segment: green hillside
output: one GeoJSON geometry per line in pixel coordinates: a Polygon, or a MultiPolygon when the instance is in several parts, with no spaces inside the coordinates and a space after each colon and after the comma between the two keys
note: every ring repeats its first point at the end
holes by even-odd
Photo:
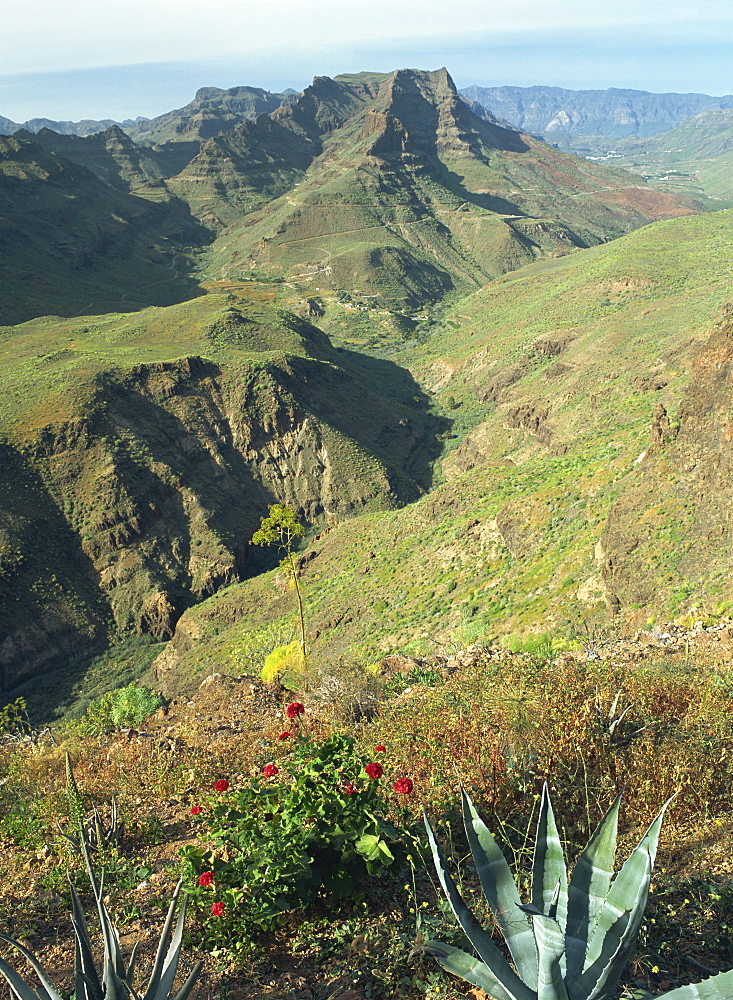
{"type": "MultiPolygon", "coordinates": [[[[696,607],[721,608],[728,598],[724,576],[696,571],[693,583],[685,566],[671,567],[665,546],[648,547],[644,565],[634,564],[637,583],[644,579],[649,597],[642,603],[617,587],[607,561],[612,551],[621,566],[626,556],[606,538],[610,507],[636,479],[645,482],[653,506],[655,468],[639,458],[651,443],[654,412],[661,402],[674,422],[688,387],[693,359],[708,339],[729,297],[733,268],[731,212],[658,223],[603,246],[502,277],[456,305],[440,323],[423,331],[424,345],[403,358],[451,423],[441,464],[444,481],[410,507],[343,521],[309,546],[302,572],[316,661],[358,656],[364,663],[393,650],[426,654],[508,633],[552,629],[580,616],[603,623],[610,607],[631,625],[696,607]]],[[[274,621],[291,628],[292,600],[266,576],[239,584],[186,612],[180,627],[185,644],[173,640],[160,668],[168,683],[181,685],[211,667],[237,673],[239,659],[262,627],[274,621]]],[[[638,504],[634,516],[642,528],[649,514],[638,504]]]]}
{"type": "Polygon", "coordinates": [[[255,273],[284,277],[307,289],[326,287],[362,300],[367,296],[383,306],[413,309],[455,290],[466,291],[538,257],[555,256],[614,237],[654,219],[698,211],[698,205],[647,189],[641,180],[560,153],[541,142],[477,117],[460,99],[446,70],[426,73],[411,71],[319,79],[291,104],[207,142],[197,157],[168,184],[208,226],[227,226],[214,247],[209,272],[216,277],[235,280],[255,273]]]}
{"type": "Polygon", "coordinates": [[[393,363],[334,349],[326,337],[304,320],[275,307],[255,288],[247,298],[230,293],[210,294],[176,306],[80,319],[43,318],[1,331],[0,426],[4,451],[0,512],[0,665],[6,690],[75,649],[78,654],[116,629],[161,638],[169,637],[182,610],[221,587],[267,566],[246,544],[269,502],[291,503],[313,522],[407,504],[429,487],[437,437],[447,424],[431,413],[427,398],[408,373],[393,363]]]}
{"type": "Polygon", "coordinates": [[[643,138],[609,139],[605,137],[586,137],[568,136],[564,147],[577,154],[589,157],[596,161],[629,170],[642,175],[649,184],[657,189],[695,197],[704,197],[730,202],[733,198],[733,109],[706,111],[657,136],[643,138]]]}

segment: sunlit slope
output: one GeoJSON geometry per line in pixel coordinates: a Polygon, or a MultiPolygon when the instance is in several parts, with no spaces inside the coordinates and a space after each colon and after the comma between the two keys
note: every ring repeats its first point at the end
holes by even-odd
{"type": "Polygon", "coordinates": [[[229,225],[214,247],[212,274],[218,278],[247,276],[252,270],[290,279],[308,288],[328,287],[395,307],[414,307],[457,289],[465,291],[538,258],[556,256],[618,236],[649,221],[698,211],[696,204],[648,188],[640,178],[561,153],[546,144],[477,117],[458,96],[447,71],[423,72],[404,70],[392,74],[318,80],[292,105],[209,143],[171,185],[203,219],[229,225]],[[226,163],[227,182],[219,184],[220,162],[226,163]],[[261,152],[272,146],[275,151],[262,159],[261,152]],[[251,208],[239,222],[233,216],[251,208]]]}
{"type": "MultiPolygon", "coordinates": [[[[669,546],[647,547],[645,563],[634,570],[648,584],[643,602],[616,584],[610,557],[623,561],[629,554],[606,542],[609,511],[631,483],[643,480],[647,497],[655,497],[656,466],[641,455],[658,436],[657,410],[663,405],[673,426],[689,388],[691,365],[718,322],[733,280],[733,235],[730,212],[654,224],[608,245],[504,277],[457,305],[409,364],[452,422],[443,468],[445,482],[402,511],[378,513],[339,524],[311,545],[303,571],[315,658],[357,654],[367,659],[397,648],[425,652],[521,629],[547,630],[582,615],[604,621],[610,610],[632,620],[680,612],[696,604],[714,608],[725,598],[718,550],[716,572],[708,578],[699,568],[690,587],[687,569],[668,560],[669,546]]],[[[170,677],[216,662],[235,671],[238,654],[264,622],[275,620],[290,628],[292,601],[266,576],[237,586],[184,615],[163,666],[170,677]],[[188,641],[233,617],[238,619],[209,644],[188,641]]],[[[635,523],[644,524],[649,515],[643,504],[635,507],[635,523]]]]}
{"type": "Polygon", "coordinates": [[[0,486],[0,666],[4,688],[53,665],[71,649],[81,653],[115,627],[160,638],[169,635],[183,610],[220,587],[262,568],[262,560],[246,543],[270,502],[289,503],[315,522],[415,500],[429,484],[437,437],[446,424],[430,412],[428,401],[408,372],[397,365],[334,349],[324,334],[303,320],[269,305],[254,289],[251,297],[215,293],[173,307],[143,310],[134,317],[113,314],[81,320],[40,319],[3,330],[0,339],[0,425],[3,465],[0,486]]]}

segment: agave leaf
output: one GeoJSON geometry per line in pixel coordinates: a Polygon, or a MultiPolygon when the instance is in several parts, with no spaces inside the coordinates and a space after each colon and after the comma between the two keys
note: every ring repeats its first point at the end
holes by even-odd
{"type": "Polygon", "coordinates": [[[616,844],[619,808],[621,799],[619,794],[601,821],[587,845],[578,858],[568,885],[568,907],[566,928],[567,976],[571,980],[577,971],[582,971],[585,961],[589,935],[595,923],[596,917],[608,894],[613,873],[616,844]]]}
{"type": "Polygon", "coordinates": [[[532,928],[520,909],[521,903],[517,887],[508,864],[493,836],[481,819],[467,793],[462,789],[463,816],[468,840],[483,891],[504,937],[520,976],[525,982],[532,983],[538,981],[537,946],[532,928]]]}
{"type": "Polygon", "coordinates": [[[129,989],[133,990],[136,971],[136,965],[139,946],[141,942],[137,941],[133,947],[124,979],[129,989]]]}
{"type": "Polygon", "coordinates": [[[72,921],[75,933],[75,962],[76,996],[77,1000],[103,1000],[104,994],[95,965],[86,921],[77,892],[74,886],[70,881],[72,904],[72,921]]]}
{"type": "Polygon", "coordinates": [[[584,970],[578,969],[572,977],[568,977],[568,986],[571,993],[591,1000],[602,997],[618,977],[631,953],[645,910],[652,870],[658,844],[663,816],[671,798],[664,805],[630,856],[615,877],[589,937],[584,970]]]}
{"type": "Polygon", "coordinates": [[[533,927],[538,949],[538,967],[537,994],[538,1000],[569,1000],[563,977],[562,960],[565,949],[564,934],[558,922],[545,914],[535,914],[533,918],[533,927]]]}
{"type": "Polygon", "coordinates": [[[549,795],[548,783],[544,783],[532,868],[531,904],[540,912],[547,914],[554,898],[558,883],[560,888],[557,900],[557,920],[564,931],[566,924],[568,887],[567,872],[563,849],[560,841],[549,795]]]}
{"type": "Polygon", "coordinates": [[[159,942],[155,960],[149,983],[144,996],[144,1000],[166,1000],[174,981],[180,956],[180,952],[188,897],[184,897],[175,931],[168,947],[164,954],[174,917],[177,902],[181,889],[182,879],[179,879],[174,891],[159,942]]]}
{"type": "Polygon", "coordinates": [[[473,947],[507,995],[512,1000],[537,1000],[536,993],[522,981],[478,922],[472,911],[465,904],[447,868],[446,863],[426,814],[424,812],[424,820],[437,874],[444,892],[458,921],[473,947]]]}
{"type": "MultiPolygon", "coordinates": [[[[514,994],[510,993],[492,972],[490,968],[474,956],[462,950],[439,941],[428,941],[421,949],[431,954],[445,970],[461,978],[482,990],[495,1000],[513,1000],[514,994]]],[[[533,1000],[537,1000],[537,994],[533,991],[529,991],[533,1000]]]]}
{"type": "Polygon", "coordinates": [[[733,970],[710,977],[698,984],[685,985],[663,994],[659,1000],[728,1000],[733,994],[733,970]]]}
{"type": "Polygon", "coordinates": [[[25,957],[40,979],[43,991],[40,995],[4,960],[0,958],[0,970],[12,987],[23,1000],[39,1000],[39,995],[42,1000],[62,1000],[62,999],[41,963],[27,948],[8,936],[0,933],[0,940],[4,940],[15,948],[25,957]]]}
{"type": "Polygon", "coordinates": [[[22,978],[8,962],[0,957],[0,972],[5,978],[17,996],[22,1000],[47,1000],[49,994],[44,989],[42,997],[26,982],[22,978]]]}
{"type": "Polygon", "coordinates": [[[195,963],[183,984],[176,994],[173,1000],[186,1000],[197,981],[203,962],[199,961],[195,963]]]}

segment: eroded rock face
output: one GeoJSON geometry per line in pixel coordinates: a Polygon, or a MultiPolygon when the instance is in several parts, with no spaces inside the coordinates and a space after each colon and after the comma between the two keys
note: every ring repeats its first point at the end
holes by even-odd
{"type": "Polygon", "coordinates": [[[688,595],[713,596],[722,590],[731,558],[731,514],[733,510],[733,419],[730,407],[733,384],[733,316],[730,309],[697,356],[693,364],[690,383],[681,404],[677,425],[659,404],[653,415],[648,448],[634,472],[630,474],[608,518],[603,535],[603,579],[610,596],[622,607],[632,604],[644,605],[688,586],[688,595]]]}
{"type": "Polygon", "coordinates": [[[169,640],[182,613],[204,597],[263,568],[261,550],[247,545],[269,503],[291,504],[308,521],[346,517],[369,506],[391,507],[416,497],[421,490],[405,471],[412,450],[419,448],[425,429],[419,419],[403,420],[375,400],[370,412],[378,417],[358,441],[347,434],[365,401],[352,376],[332,364],[308,359],[229,370],[196,356],[98,375],[95,401],[82,416],[42,428],[22,449],[6,449],[0,481],[0,671],[0,691],[47,668],[62,656],[92,648],[110,626],[169,640]],[[308,384],[310,379],[329,388],[325,403],[308,384]],[[395,465],[377,457],[379,437],[395,465]]]}

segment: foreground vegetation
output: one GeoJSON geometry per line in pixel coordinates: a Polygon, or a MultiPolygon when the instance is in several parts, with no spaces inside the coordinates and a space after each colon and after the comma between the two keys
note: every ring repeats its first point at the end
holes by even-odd
{"type": "Polygon", "coordinates": [[[105,870],[104,902],[121,932],[122,948],[141,937],[143,966],[159,936],[161,919],[179,874],[192,896],[183,969],[203,958],[201,989],[222,997],[457,997],[464,986],[414,949],[429,938],[464,947],[431,876],[417,819],[425,805],[464,894],[481,918],[486,916],[459,825],[457,785],[462,782],[525,884],[542,782],[549,782],[570,864],[616,795],[624,789],[619,846],[628,852],[669,796],[677,793],[664,827],[649,903],[634,957],[624,972],[624,996],[652,995],[733,965],[726,915],[733,900],[733,880],[728,853],[733,783],[730,728],[733,688],[724,622],[716,631],[692,633],[678,653],[586,641],[585,648],[557,654],[549,641],[533,643],[531,653],[476,649],[445,662],[385,661],[376,677],[338,666],[322,667],[310,691],[296,694],[254,678],[209,677],[191,700],[170,702],[141,723],[138,710],[154,707],[130,692],[109,698],[118,715],[96,709],[40,738],[21,738],[17,713],[2,744],[0,933],[10,933],[38,954],[65,996],[73,989],[69,885],[65,873],[70,870],[87,913],[95,903],[81,858],[57,829],[71,819],[64,759],[70,753],[85,810],[96,804],[106,822],[115,798],[121,835],[98,848],[95,864],[105,870]],[[254,794],[275,795],[288,816],[320,815],[327,799],[303,799],[318,768],[346,773],[330,806],[353,818],[336,848],[350,842],[362,864],[305,892],[297,857],[273,849],[275,828],[267,829],[267,809],[257,829],[222,837],[222,822],[253,814],[241,805],[254,794]],[[236,860],[255,844],[270,855],[283,897],[262,919],[250,919],[264,903],[253,854],[243,869],[236,860]],[[231,875],[249,871],[237,891],[231,875]],[[216,892],[227,874],[229,895],[216,892]]]}

